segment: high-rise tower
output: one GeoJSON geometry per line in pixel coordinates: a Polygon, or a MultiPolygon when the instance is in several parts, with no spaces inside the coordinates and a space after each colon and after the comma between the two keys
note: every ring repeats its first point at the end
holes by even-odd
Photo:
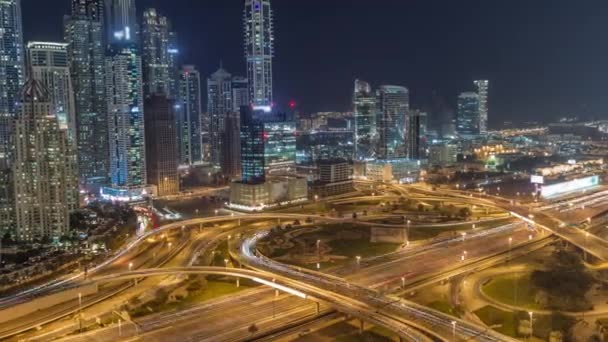
{"type": "Polygon", "coordinates": [[[273,13],[271,7],[270,0],[245,0],[244,18],[245,48],[249,86],[249,97],[250,103],[256,106],[272,106],[273,97],[272,62],[274,52],[274,42],[273,13]]]}
{"type": "Polygon", "coordinates": [[[178,136],[180,156],[181,163],[185,165],[191,165],[203,162],[202,149],[201,124],[201,111],[202,107],[201,100],[201,94],[200,73],[193,65],[185,65],[180,72],[179,79],[179,89],[178,136]]]}
{"type": "Polygon", "coordinates": [[[144,10],[142,30],[143,53],[142,57],[144,73],[144,91],[145,95],[159,94],[164,94],[169,98],[176,98],[175,87],[177,72],[174,55],[178,52],[175,46],[175,41],[176,34],[171,31],[171,23],[166,17],[161,15],[153,8],[144,10]]]}
{"type": "Polygon", "coordinates": [[[383,159],[394,158],[401,158],[407,156],[405,135],[406,133],[406,121],[409,109],[409,92],[407,88],[399,86],[383,85],[377,92],[378,102],[376,126],[378,134],[378,156],[383,159]]]}
{"type": "Polygon", "coordinates": [[[53,105],[53,112],[57,117],[61,126],[68,129],[70,141],[75,145],[76,137],[76,122],[74,96],[68,58],[68,43],[44,42],[28,42],[27,47],[28,64],[32,73],[30,76],[40,81],[48,89],[53,105]]]}
{"type": "Polygon", "coordinates": [[[14,212],[14,198],[13,183],[10,169],[11,155],[14,147],[11,141],[11,132],[14,119],[19,110],[18,106],[20,90],[24,82],[23,33],[22,29],[21,6],[21,0],[6,0],[0,2],[0,134],[0,233],[13,232],[15,227],[14,212]]]}
{"type": "Polygon", "coordinates": [[[479,95],[474,92],[466,92],[461,94],[458,98],[457,127],[457,132],[461,135],[470,137],[480,135],[480,130],[479,95]]]}
{"type": "Polygon", "coordinates": [[[73,149],[68,137],[68,130],[61,125],[60,119],[53,111],[54,107],[51,95],[43,83],[31,77],[22,89],[22,108],[15,121],[14,127],[15,155],[13,167],[16,202],[15,208],[17,225],[16,236],[18,240],[27,241],[44,237],[60,237],[69,231],[69,213],[77,207],[78,191],[76,179],[75,166],[76,160],[73,149]]]}
{"type": "Polygon", "coordinates": [[[109,165],[108,134],[108,119],[106,105],[104,76],[105,72],[105,49],[104,38],[103,0],[72,0],[72,15],[64,17],[64,39],[68,46],[68,58],[75,101],[75,122],[79,175],[80,184],[88,190],[95,192],[108,181],[109,165]]]}
{"type": "Polygon", "coordinates": [[[376,97],[373,93],[370,84],[360,80],[356,80],[354,87],[354,97],[353,95],[355,130],[355,154],[357,159],[363,159],[373,157],[375,154],[374,141],[376,133],[376,125],[377,101],[376,97]]]}
{"type": "Polygon", "coordinates": [[[488,127],[488,100],[489,80],[475,80],[474,83],[477,89],[477,93],[479,98],[479,129],[481,134],[487,133],[488,127]]]}

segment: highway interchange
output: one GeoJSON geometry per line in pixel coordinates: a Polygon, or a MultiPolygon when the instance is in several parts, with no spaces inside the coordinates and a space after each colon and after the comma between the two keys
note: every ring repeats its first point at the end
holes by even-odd
{"type": "MultiPolygon", "coordinates": [[[[214,311],[239,312],[255,303],[256,319],[265,322],[260,326],[269,331],[279,330],[288,323],[314,319],[317,314],[315,302],[321,302],[318,315],[322,318],[335,310],[387,328],[404,340],[424,341],[429,340],[475,339],[482,341],[509,341],[513,339],[494,332],[486,327],[457,319],[386,293],[410,290],[495,264],[539,248],[553,241],[551,235],[556,235],[580,247],[601,260],[608,260],[605,241],[598,237],[564,227],[559,221],[540,210],[532,212],[529,207],[518,205],[511,200],[488,196],[481,197],[458,191],[392,186],[391,190],[411,198],[441,200],[476,204],[506,210],[518,221],[471,233],[467,237],[433,241],[405,248],[389,255],[362,261],[355,267],[351,265],[333,271],[333,275],[303,270],[275,262],[257,253],[255,246],[258,239],[279,223],[311,220],[316,224],[341,222],[377,226],[379,222],[365,222],[378,217],[354,219],[347,215],[343,218],[305,214],[273,213],[241,216],[237,214],[194,219],[170,224],[136,238],[106,261],[90,271],[87,278],[80,274],[42,286],[0,301],[0,305],[7,307],[34,297],[42,296],[87,282],[109,283],[99,295],[83,304],[97,311],[96,305],[105,304],[108,312],[125,298],[125,291],[131,296],[157,286],[160,278],[189,274],[215,274],[277,282],[306,296],[294,302],[293,295],[283,294],[275,298],[274,292],[266,287],[249,290],[215,302],[214,311]],[[224,239],[229,239],[231,255],[235,262],[250,269],[192,266],[198,255],[204,254],[224,239]],[[409,265],[405,282],[403,266],[404,261],[409,265]],[[143,279],[136,287],[129,279],[143,279]]],[[[181,313],[166,313],[172,318],[160,314],[144,320],[136,330],[128,324],[120,334],[125,336],[143,334],[148,341],[180,328],[196,340],[209,340],[221,333],[224,340],[241,340],[249,338],[246,328],[252,317],[235,319],[240,325],[225,332],[222,315],[205,317],[208,322],[203,329],[192,323],[206,309],[204,304],[181,313]]],[[[39,334],[25,334],[33,340],[54,337],[50,332],[60,334],[65,322],[60,319],[83,309],[76,300],[31,318],[29,322],[11,326],[11,322],[0,326],[4,337],[16,336],[23,331],[49,323],[39,334]]],[[[66,340],[116,340],[116,328],[109,328],[66,340]]],[[[386,193],[386,200],[396,197],[394,193],[386,193]]],[[[395,229],[404,229],[404,225],[394,224],[395,229]]]]}

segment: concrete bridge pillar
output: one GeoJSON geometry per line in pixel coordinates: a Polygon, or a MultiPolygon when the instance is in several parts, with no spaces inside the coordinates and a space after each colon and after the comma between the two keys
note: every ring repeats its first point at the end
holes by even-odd
{"type": "Polygon", "coordinates": [[[364,320],[363,319],[359,319],[360,324],[359,331],[360,334],[363,334],[365,328],[364,324],[364,320]]]}

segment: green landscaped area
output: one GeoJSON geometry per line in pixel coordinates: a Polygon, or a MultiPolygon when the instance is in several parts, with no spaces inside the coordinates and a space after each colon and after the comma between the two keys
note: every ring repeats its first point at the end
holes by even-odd
{"type": "Polygon", "coordinates": [[[380,243],[382,242],[374,243],[370,242],[369,239],[343,240],[333,240],[328,243],[332,250],[331,254],[336,254],[353,258],[360,255],[363,258],[381,255],[393,252],[402,245],[393,243],[380,243]]]}
{"type": "Polygon", "coordinates": [[[299,337],[293,340],[295,342],[306,342],[327,341],[331,340],[337,342],[384,342],[395,341],[395,334],[383,328],[374,326],[360,334],[357,321],[345,322],[343,321],[299,337]]]}
{"type": "Polygon", "coordinates": [[[508,275],[503,275],[491,278],[490,280],[481,287],[482,292],[490,298],[504,304],[520,307],[523,309],[542,309],[541,305],[536,303],[536,297],[537,291],[531,283],[530,274],[510,274],[508,275]]]}
{"type": "Polygon", "coordinates": [[[517,337],[517,329],[519,322],[517,314],[510,312],[503,311],[492,306],[486,306],[474,312],[484,323],[498,332],[513,337],[517,337]]]}
{"type": "Polygon", "coordinates": [[[439,301],[434,301],[428,304],[427,306],[431,308],[449,315],[459,318],[461,317],[461,312],[458,308],[453,306],[446,301],[441,301],[437,300],[439,301]]]}
{"type": "MultiPolygon", "coordinates": [[[[207,281],[203,288],[189,287],[188,295],[173,302],[169,302],[166,298],[160,298],[156,301],[142,305],[130,311],[130,315],[134,317],[139,317],[154,313],[172,310],[178,310],[207,301],[224,296],[236,293],[257,286],[257,284],[245,279],[241,279],[239,288],[236,285],[236,281],[212,280],[207,281]]],[[[164,295],[156,295],[159,297],[164,297],[164,295]]]]}

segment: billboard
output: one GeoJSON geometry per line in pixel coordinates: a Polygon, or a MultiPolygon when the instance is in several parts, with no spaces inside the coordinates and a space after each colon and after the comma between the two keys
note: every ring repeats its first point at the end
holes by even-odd
{"type": "Polygon", "coordinates": [[[600,181],[599,176],[591,176],[589,177],[581,178],[559,183],[548,185],[543,186],[541,192],[542,197],[546,198],[571,192],[594,186],[599,185],[600,181]]]}
{"type": "Polygon", "coordinates": [[[531,183],[534,184],[544,184],[544,177],[540,175],[532,175],[531,178],[531,183]]]}

